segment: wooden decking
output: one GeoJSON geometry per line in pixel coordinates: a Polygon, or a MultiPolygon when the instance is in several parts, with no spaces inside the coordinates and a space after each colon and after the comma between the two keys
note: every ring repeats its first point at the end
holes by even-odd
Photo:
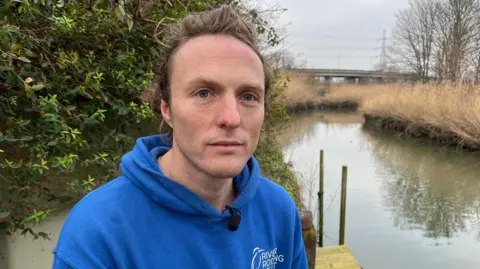
{"type": "Polygon", "coordinates": [[[347,246],[343,245],[342,246],[326,247],[316,249],[316,256],[315,269],[361,269],[361,266],[360,266],[347,246]]]}

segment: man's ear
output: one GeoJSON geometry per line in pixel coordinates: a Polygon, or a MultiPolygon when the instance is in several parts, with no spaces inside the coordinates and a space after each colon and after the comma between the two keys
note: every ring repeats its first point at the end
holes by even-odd
{"type": "Polygon", "coordinates": [[[173,128],[171,121],[170,112],[170,108],[168,104],[163,100],[162,99],[160,104],[161,108],[161,112],[163,120],[171,127],[169,128],[173,128]]]}

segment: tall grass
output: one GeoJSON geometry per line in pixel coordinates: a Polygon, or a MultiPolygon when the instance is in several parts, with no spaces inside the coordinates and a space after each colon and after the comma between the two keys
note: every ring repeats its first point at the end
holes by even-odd
{"type": "Polygon", "coordinates": [[[289,73],[290,80],[285,91],[285,102],[288,108],[297,108],[300,104],[311,103],[318,107],[322,105],[327,109],[350,107],[354,104],[358,104],[358,110],[365,114],[366,124],[370,126],[386,128],[417,136],[426,136],[440,141],[445,144],[452,144],[480,149],[480,87],[476,87],[465,85],[439,84],[415,84],[353,85],[344,84],[325,86],[318,82],[289,73]],[[323,95],[318,94],[323,91],[323,95]]]}
{"type": "Polygon", "coordinates": [[[361,93],[350,89],[346,86],[335,88],[333,91],[330,86],[315,80],[290,72],[285,72],[284,76],[289,78],[284,91],[284,102],[289,110],[300,111],[308,109],[315,109],[319,108],[324,110],[335,109],[356,109],[360,101],[365,95],[368,92],[365,90],[361,93]]]}
{"type": "Polygon", "coordinates": [[[297,74],[290,72],[286,72],[283,74],[288,80],[286,83],[286,87],[284,91],[284,101],[288,109],[294,109],[301,104],[305,104],[310,103],[314,104],[319,102],[320,98],[318,94],[319,86],[315,81],[311,80],[306,77],[297,75],[297,74]]]}
{"type": "Polygon", "coordinates": [[[359,85],[339,84],[333,84],[328,87],[327,94],[320,99],[325,102],[336,103],[348,102],[357,103],[361,103],[365,100],[369,99],[383,91],[384,87],[381,85],[370,85],[367,87],[359,85]]]}
{"type": "Polygon", "coordinates": [[[480,148],[480,90],[471,86],[456,86],[448,84],[418,84],[414,85],[408,84],[389,84],[385,85],[346,85],[334,87],[326,97],[335,102],[349,101],[359,101],[359,110],[366,115],[367,124],[377,127],[384,127],[388,129],[392,129],[416,136],[427,136],[447,144],[454,144],[474,148],[480,148]]]}
{"type": "Polygon", "coordinates": [[[365,114],[384,121],[393,121],[392,124],[397,125],[400,123],[402,129],[408,133],[414,134],[419,133],[427,135],[431,138],[438,139],[446,143],[453,143],[465,146],[476,148],[480,147],[480,91],[474,88],[465,86],[456,86],[444,84],[445,85],[414,85],[410,86],[402,85],[391,85],[385,86],[384,90],[369,98],[364,99],[361,105],[360,110],[365,114]]]}

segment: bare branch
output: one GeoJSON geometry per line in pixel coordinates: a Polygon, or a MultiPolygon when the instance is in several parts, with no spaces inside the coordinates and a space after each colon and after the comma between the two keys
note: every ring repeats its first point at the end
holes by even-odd
{"type": "Polygon", "coordinates": [[[410,2],[410,7],[397,13],[397,23],[394,32],[395,45],[403,49],[396,50],[400,52],[397,56],[397,59],[402,62],[404,66],[413,71],[424,81],[428,79],[430,75],[431,62],[435,29],[436,24],[435,19],[437,11],[433,0],[414,0],[410,2]]]}
{"type": "Polygon", "coordinates": [[[156,42],[161,45],[167,48],[169,48],[169,46],[165,44],[158,39],[158,35],[159,35],[164,32],[158,32],[160,25],[164,25],[165,27],[164,20],[170,20],[176,22],[176,20],[172,18],[168,17],[164,17],[158,22],[156,28],[155,26],[154,34],[153,36],[156,42]]]}

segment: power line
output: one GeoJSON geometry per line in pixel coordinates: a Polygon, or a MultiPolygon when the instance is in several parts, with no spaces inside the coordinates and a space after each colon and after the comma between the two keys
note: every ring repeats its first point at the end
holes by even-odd
{"type": "Polygon", "coordinates": [[[382,45],[381,60],[381,70],[385,70],[387,66],[386,60],[387,61],[386,44],[386,30],[384,30],[383,33],[382,45]]]}
{"type": "Polygon", "coordinates": [[[328,44],[315,45],[314,43],[306,42],[288,42],[289,50],[291,49],[301,53],[303,58],[308,62],[309,60],[315,62],[324,60],[330,62],[332,65],[335,58],[337,63],[337,68],[341,68],[342,60],[350,60],[359,59],[355,62],[370,62],[370,66],[379,63],[383,66],[386,66],[387,58],[388,58],[387,51],[392,46],[387,43],[388,39],[386,30],[383,30],[382,37],[378,37],[346,35],[342,36],[340,35],[310,34],[317,37],[320,36],[338,39],[333,42],[328,42],[328,44]],[[375,40],[377,44],[369,46],[367,42],[362,41],[359,39],[366,40],[366,39],[375,40]],[[355,39],[359,40],[360,44],[352,42],[352,40],[340,40],[343,38],[355,39]],[[338,47],[330,43],[339,43],[338,47]],[[359,51],[360,54],[355,54],[355,51],[359,51]],[[361,54],[361,52],[367,52],[367,54],[361,54]],[[360,43],[367,43],[366,46],[360,43]],[[349,54],[349,52],[353,52],[353,54],[349,54]],[[317,51],[321,53],[316,54],[317,51]]]}

